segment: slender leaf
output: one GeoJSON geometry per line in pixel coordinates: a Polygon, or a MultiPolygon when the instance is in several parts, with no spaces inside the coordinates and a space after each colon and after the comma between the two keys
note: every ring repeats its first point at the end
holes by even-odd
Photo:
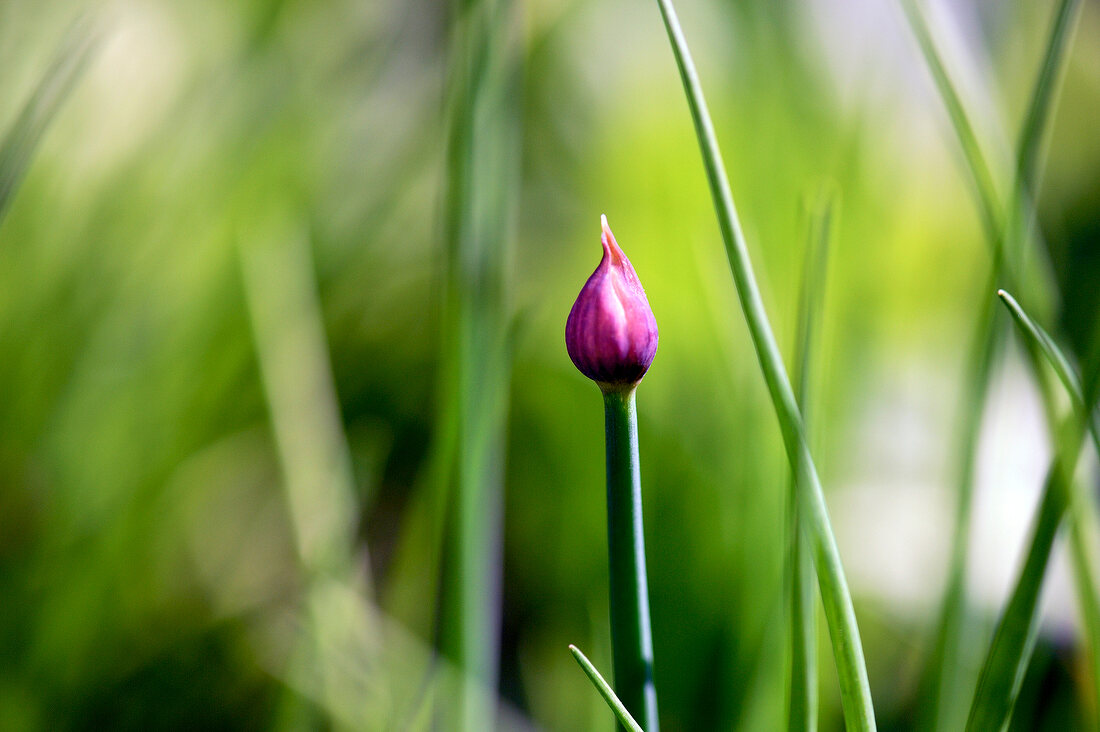
{"type": "MultiPolygon", "coordinates": [[[[1004,330],[997,321],[996,300],[985,297],[967,361],[967,375],[960,405],[958,428],[953,443],[958,446],[957,460],[956,497],[948,578],[939,616],[936,639],[926,664],[919,729],[949,732],[959,729],[964,722],[975,678],[963,664],[963,632],[969,616],[966,592],[968,555],[977,455],[982,417],[989,393],[993,366],[1003,345],[1004,330]]],[[[985,293],[995,286],[1000,267],[992,265],[985,293]]]]}
{"type": "MultiPolygon", "coordinates": [[[[1032,233],[1024,213],[1031,211],[1031,200],[1037,191],[1038,154],[1054,105],[1058,79],[1080,5],[1079,0],[1061,0],[1047,42],[1042,63],[1018,141],[1008,222],[998,219],[999,206],[989,169],[961,100],[936,49],[925,18],[915,0],[900,1],[949,116],[975,189],[981,220],[993,252],[992,279],[995,287],[1001,280],[1013,287],[1020,277],[1009,254],[1017,251],[1032,233]]],[[[934,721],[934,729],[943,731],[956,729],[953,717],[954,701],[959,692],[960,670],[964,667],[958,646],[958,635],[965,612],[965,570],[971,498],[973,448],[980,423],[980,407],[988,383],[992,354],[986,346],[999,338],[990,307],[985,309],[976,345],[979,360],[974,360],[976,381],[970,382],[968,393],[974,411],[962,426],[974,432],[965,438],[952,562],[938,639],[931,660],[933,672],[930,700],[925,706],[927,719],[934,721]],[[980,398],[970,390],[981,388],[980,398]],[[991,354],[987,362],[983,350],[991,354]]],[[[1041,368],[1038,346],[1031,339],[1025,343],[1028,359],[1043,396],[1043,405],[1053,432],[1057,423],[1056,407],[1051,384],[1041,368]]],[[[1074,567],[1079,578],[1086,571],[1081,552],[1076,550],[1074,567]]]]}
{"type": "Polygon", "coordinates": [[[1073,472],[1079,452],[1086,415],[1084,407],[1091,400],[1082,397],[1079,382],[1067,360],[1054,343],[1026,314],[1011,297],[1001,290],[1000,295],[1027,338],[1032,341],[1036,350],[1044,354],[1073,397],[1078,415],[1067,422],[1045,485],[1042,501],[1023,569],[1000,621],[982,670],[967,725],[969,731],[1004,729],[1008,725],[1034,645],[1038,627],[1038,598],[1056,532],[1067,507],[1072,509],[1073,546],[1077,580],[1090,647],[1096,647],[1095,631],[1100,625],[1100,606],[1096,598],[1090,557],[1083,539],[1087,520],[1083,517],[1084,503],[1072,494],[1073,472]]]}
{"type": "Polygon", "coordinates": [[[1000,239],[1002,216],[992,174],[983,154],[972,124],[956,88],[949,75],[934,42],[927,20],[916,0],[899,0],[945,106],[965,159],[978,200],[983,226],[989,238],[994,241],[1000,239]]]}
{"type": "MultiPolygon", "coordinates": [[[[1094,547],[1099,546],[1095,521],[1096,511],[1088,491],[1074,481],[1070,486],[1069,504],[1071,527],[1071,546],[1076,587],[1081,608],[1082,623],[1091,663],[1094,701],[1100,709],[1100,597],[1097,592],[1100,575],[1097,570],[1094,547]]],[[[1100,427],[1090,401],[1083,393],[1080,380],[1066,356],[1046,331],[1029,316],[1010,294],[1000,289],[998,295],[1007,307],[1024,335],[1035,342],[1069,393],[1079,419],[1083,420],[1100,455],[1100,427]]]]}
{"type": "Polygon", "coordinates": [[[593,685],[603,698],[622,726],[631,732],[644,732],[643,728],[638,724],[617,696],[614,691],[590,661],[576,646],[571,644],[568,648],[593,685]]]}
{"type": "Polygon", "coordinates": [[[852,601],[829,518],[822,488],[803,430],[802,418],[756,283],[714,130],[697,73],[671,0],[657,0],[679,70],[698,139],[718,221],[740,302],[779,423],[790,463],[797,476],[800,498],[813,547],[814,560],[837,667],[845,719],[850,731],[875,729],[874,713],[862,646],[852,601]]]}
{"type": "Polygon", "coordinates": [[[1026,337],[1031,339],[1045,357],[1073,400],[1075,408],[1083,412],[1087,410],[1080,381],[1065,355],[1046,332],[1026,314],[1012,295],[1002,289],[997,291],[997,295],[1005,304],[1014,320],[1026,337]]]}
{"type": "Polygon", "coordinates": [[[25,174],[40,139],[76,85],[97,47],[97,35],[89,31],[84,20],[73,25],[61,42],[50,64],[0,144],[0,221],[2,221],[25,174]]]}
{"type": "Polygon", "coordinates": [[[1039,74],[1034,87],[1017,146],[1016,176],[1018,182],[1024,186],[1024,193],[1037,189],[1038,162],[1039,152],[1052,108],[1058,84],[1064,65],[1063,61],[1079,16],[1080,0],[1061,0],[1054,19],[1039,74]]]}
{"type": "Polygon", "coordinates": [[[1007,728],[1036,641],[1039,623],[1038,600],[1053,545],[1066,505],[1066,480],[1062,462],[1057,456],[1047,477],[1039,510],[1022,570],[1000,620],[981,672],[966,728],[967,732],[991,732],[1007,728]]]}
{"type": "MultiPolygon", "coordinates": [[[[817,685],[815,585],[811,558],[806,550],[798,503],[798,487],[796,479],[792,473],[788,500],[791,549],[789,561],[791,661],[789,712],[789,729],[813,732],[817,729],[817,685]]],[[[829,239],[832,225],[833,203],[831,196],[827,196],[811,215],[806,250],[792,378],[804,419],[808,420],[810,372],[816,321],[824,291],[829,239]]]]}
{"type": "Polygon", "coordinates": [[[502,485],[510,369],[508,354],[508,282],[509,240],[518,160],[514,49],[508,44],[511,3],[506,0],[460,0],[454,3],[449,85],[450,95],[443,230],[446,257],[443,355],[438,457],[446,461],[436,470],[449,496],[448,547],[445,554],[441,647],[463,673],[464,682],[457,712],[447,714],[453,729],[479,731],[493,727],[493,689],[497,688],[500,610],[502,485]]]}

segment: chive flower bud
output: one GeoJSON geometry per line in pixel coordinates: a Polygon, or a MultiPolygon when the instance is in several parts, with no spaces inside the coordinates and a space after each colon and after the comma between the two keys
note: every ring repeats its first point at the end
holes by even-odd
{"type": "Polygon", "coordinates": [[[566,346],[571,360],[584,375],[597,382],[603,391],[621,391],[634,387],[648,370],[657,349],[658,337],[657,325],[643,288],[630,262],[617,243],[608,225],[606,216],[601,216],[603,258],[582,289],[569,314],[566,325],[566,346]]]}

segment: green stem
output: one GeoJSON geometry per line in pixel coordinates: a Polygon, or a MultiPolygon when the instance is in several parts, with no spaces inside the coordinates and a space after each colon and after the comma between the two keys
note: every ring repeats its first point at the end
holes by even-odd
{"type": "MultiPolygon", "coordinates": [[[[1087,647],[1093,683],[1092,690],[1094,701],[1100,701],[1100,597],[1097,593],[1097,564],[1093,556],[1098,534],[1095,522],[1096,509],[1089,493],[1079,481],[1072,481],[1069,488],[1070,544],[1075,582],[1081,607],[1081,624],[1087,647]]],[[[1091,397],[1085,395],[1080,379],[1067,358],[1048,333],[1025,312],[1011,295],[1002,290],[997,293],[1008,308],[1014,320],[1030,343],[1034,344],[1046,359],[1069,394],[1076,414],[1092,437],[1093,443],[1100,455],[1100,431],[1091,397]]],[[[1090,385],[1090,394],[1095,392],[1090,385]]]]}
{"type": "Polygon", "coordinates": [[[644,545],[635,392],[632,388],[624,391],[610,389],[604,392],[606,431],[608,542],[609,550],[610,612],[615,687],[622,702],[646,731],[658,731],[657,699],[653,676],[653,656],[644,545]]]}
{"type": "MultiPolygon", "coordinates": [[[[991,732],[1007,728],[1038,633],[1038,598],[1055,538],[1067,505],[1067,472],[1072,470],[1070,452],[1064,460],[1056,457],[1046,481],[1030,544],[1020,576],[1003,613],[981,673],[966,728],[967,732],[991,732]]],[[[1080,440],[1075,438],[1074,443],[1079,446],[1080,440]]]]}
{"type": "Polygon", "coordinates": [[[508,44],[512,4],[506,0],[456,0],[448,81],[450,89],[443,235],[446,253],[442,402],[440,456],[449,460],[439,468],[451,492],[440,635],[440,648],[462,673],[454,709],[441,709],[447,728],[475,732],[493,728],[498,677],[503,479],[510,364],[508,351],[510,227],[518,172],[515,50],[508,44]]]}
{"type": "Polygon", "coordinates": [[[1002,215],[997,204],[998,198],[994,181],[965,108],[935,46],[927,21],[916,0],[900,0],[901,5],[939,91],[957,137],[976,193],[983,226],[990,241],[1000,239],[1002,215]]]}
{"type": "Polygon", "coordinates": [[[630,732],[644,732],[643,728],[638,724],[618,697],[615,692],[585,655],[574,645],[570,645],[569,649],[572,654],[593,685],[603,698],[619,722],[621,726],[630,732]]]}
{"type": "MultiPolygon", "coordinates": [[[[815,732],[817,728],[817,711],[816,608],[814,602],[815,585],[812,562],[802,525],[797,479],[792,473],[790,480],[788,502],[791,549],[789,568],[791,658],[788,729],[792,732],[815,732]]],[[[821,206],[812,212],[806,251],[792,374],[798,401],[804,417],[808,420],[811,360],[816,321],[815,314],[821,309],[832,217],[832,199],[827,197],[821,206]]]]}
{"type": "Polygon", "coordinates": [[[1057,88],[1060,75],[1064,68],[1063,59],[1070,44],[1070,37],[1075,29],[1080,0],[1061,0],[1052,27],[1040,72],[1036,82],[1017,146],[1017,161],[1016,178],[1019,195],[1025,196],[1034,192],[1037,188],[1039,168],[1039,152],[1057,88]]]}
{"type": "Polygon", "coordinates": [[[801,415],[757,286],[713,127],[696,70],[671,0],[657,0],[679,69],[698,139],[718,221],[739,299],[780,426],[789,461],[797,477],[801,504],[811,541],[817,575],[836,663],[846,724],[851,732],[876,729],[872,702],[862,646],[853,605],[829,519],[822,487],[803,430],[801,415]]]}
{"type": "MultiPolygon", "coordinates": [[[[963,722],[975,677],[963,668],[962,630],[967,620],[966,576],[977,452],[981,424],[995,362],[1003,344],[1004,329],[999,326],[996,316],[996,300],[985,297],[967,363],[967,378],[965,383],[955,444],[959,445],[956,501],[947,586],[941,608],[936,641],[926,667],[927,671],[919,729],[946,731],[957,730],[963,722]]],[[[986,293],[995,286],[999,266],[991,268],[986,293]]]]}
{"type": "MultiPolygon", "coordinates": [[[[1006,223],[999,220],[997,200],[989,170],[960,99],[935,48],[926,21],[915,0],[900,0],[950,117],[978,196],[979,211],[992,249],[994,275],[1011,287],[1026,283],[1022,246],[1031,238],[1032,201],[1037,194],[1040,150],[1056,95],[1059,77],[1079,12],[1080,0],[1060,0],[1017,146],[1012,195],[1006,223]]],[[[982,671],[978,696],[973,702],[971,718],[991,719],[988,715],[1002,713],[1007,719],[1019,687],[1010,683],[1026,668],[1031,648],[1026,635],[1010,629],[1036,620],[1035,610],[1026,603],[1036,599],[1042,574],[1023,573],[1000,623],[1006,630],[997,632],[982,671]]],[[[965,605],[961,581],[953,576],[945,607],[941,637],[936,656],[944,670],[939,682],[941,706],[958,684],[951,678],[964,663],[952,661],[950,633],[956,632],[965,605]]],[[[1097,609],[1087,571],[1088,557],[1081,540],[1082,524],[1075,518],[1073,539],[1075,573],[1086,617],[1093,617],[1097,609]]],[[[1058,440],[1056,409],[1049,379],[1040,365],[1039,348],[1033,340],[1025,340],[1027,358],[1043,396],[1043,405],[1057,444],[1058,440]]],[[[1025,566],[1044,565],[1050,550],[1041,541],[1033,541],[1025,566]]],[[[1044,490],[1043,506],[1056,499],[1048,494],[1057,487],[1058,479],[1048,480],[1044,490]]],[[[1043,539],[1041,514],[1036,524],[1036,540],[1043,539]]],[[[939,729],[944,729],[944,713],[940,708],[939,729]]],[[[969,500],[959,507],[969,511],[969,500]]],[[[1097,623],[1086,622],[1086,631],[1097,623]]],[[[1100,634],[1088,632],[1095,640],[1100,634]]],[[[1090,644],[1097,649],[1100,640],[1090,644]]]]}
{"type": "MultiPolygon", "coordinates": [[[[816,639],[817,635],[813,569],[811,558],[807,550],[805,536],[799,525],[799,513],[796,509],[793,513],[792,559],[791,630],[792,637],[791,656],[792,664],[788,729],[792,732],[815,732],[817,728],[817,686],[816,639]]],[[[798,489],[792,478],[792,493],[798,489]]]]}

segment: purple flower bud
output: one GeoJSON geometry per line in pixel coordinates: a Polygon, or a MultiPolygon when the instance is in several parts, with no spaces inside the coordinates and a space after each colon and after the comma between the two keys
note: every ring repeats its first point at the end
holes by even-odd
{"type": "Polygon", "coordinates": [[[566,325],[566,344],[571,360],[583,374],[596,382],[606,391],[631,387],[641,380],[653,360],[658,344],[657,325],[644,291],[631,264],[617,243],[604,215],[601,220],[603,257],[599,265],[584,285],[569,314],[566,325]]]}

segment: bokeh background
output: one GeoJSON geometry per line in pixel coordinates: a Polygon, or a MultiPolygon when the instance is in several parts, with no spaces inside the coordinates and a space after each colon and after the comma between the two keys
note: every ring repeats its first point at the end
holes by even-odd
{"type": "MultiPolygon", "coordinates": [[[[427,0],[121,0],[107,3],[0,2],[0,583],[0,729],[425,729],[458,675],[439,648],[451,496],[437,474],[447,395],[448,130],[454,113],[456,4],[427,0]]],[[[506,398],[501,464],[500,728],[610,731],[611,718],[565,649],[575,642],[609,672],[601,405],[597,389],[573,368],[563,346],[564,317],[599,256],[599,215],[605,212],[646,287],[661,330],[660,350],[638,396],[657,681],[665,730],[776,730],[784,724],[783,572],[787,470],[777,427],[732,287],[681,85],[654,2],[523,0],[501,5],[509,143],[503,146],[501,232],[508,373],[492,376],[506,398]]],[[[969,339],[985,292],[989,253],[947,118],[899,7],[889,0],[683,0],[677,4],[703,78],[766,304],[785,352],[790,354],[807,237],[806,201],[829,189],[838,199],[815,361],[811,433],[858,612],[881,729],[914,729],[950,551],[958,415],[969,339]]],[[[1038,211],[1040,267],[1063,295],[1028,307],[1077,355],[1090,350],[1100,295],[1100,4],[1086,1],[1054,115],[1038,211]]],[[[975,611],[966,662],[975,670],[1017,566],[1050,451],[1036,391],[1014,345],[999,360],[981,435],[968,597],[975,611]]],[[[927,4],[936,33],[1002,184],[1053,11],[1053,2],[954,0],[927,4]]],[[[1061,558],[1046,581],[1043,632],[1014,723],[1017,729],[1083,729],[1090,716],[1074,599],[1061,558]]],[[[822,729],[842,729],[832,658],[821,632],[822,729]]]]}

